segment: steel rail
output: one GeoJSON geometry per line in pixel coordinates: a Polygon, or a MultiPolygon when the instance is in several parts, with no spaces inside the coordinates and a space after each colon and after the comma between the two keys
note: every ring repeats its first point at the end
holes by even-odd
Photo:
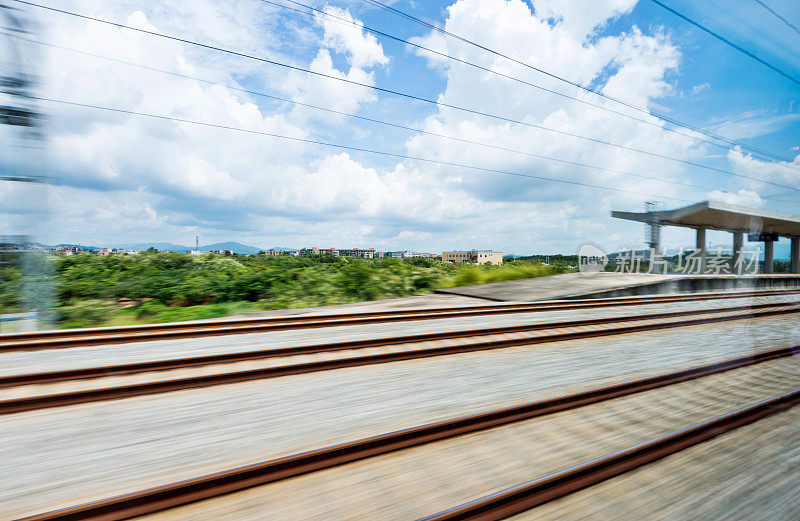
{"type": "Polygon", "coordinates": [[[150,382],[10,399],[0,401],[0,415],[18,413],[48,408],[119,399],[262,379],[401,361],[535,344],[658,330],[720,322],[781,315],[800,312],[800,306],[789,309],[771,310],[739,315],[695,319],[673,322],[628,326],[590,331],[580,331],[556,334],[539,337],[491,341],[451,346],[445,346],[296,364],[150,382]]]}
{"type": "Polygon", "coordinates": [[[533,480],[421,519],[418,521],[496,521],[508,518],[540,505],[594,485],[656,461],[776,413],[784,411],[800,403],[800,388],[791,391],[671,433],[588,462],[533,480]]]}
{"type": "Polygon", "coordinates": [[[0,335],[0,353],[15,351],[78,347],[105,344],[114,344],[149,341],[287,330],[408,321],[504,314],[655,304],[673,302],[685,302],[785,295],[798,293],[798,290],[766,290],[762,291],[612,298],[582,300],[452,307],[341,314],[216,320],[204,322],[170,323],[17,333],[0,335]]]}
{"type": "Polygon", "coordinates": [[[236,468],[62,509],[26,517],[25,521],[107,521],[129,519],[262,485],[334,467],[407,448],[426,444],[601,402],[794,355],[800,352],[800,346],[793,346],[758,353],[649,377],[586,390],[575,393],[463,417],[423,425],[236,468]]]}
{"type": "Polygon", "coordinates": [[[264,349],[162,360],[85,368],[4,376],[0,376],[0,388],[142,373],[230,363],[347,350],[354,350],[402,344],[444,340],[565,328],[590,326],[637,321],[656,320],[680,317],[765,309],[800,305],[800,301],[795,302],[773,303],[660,313],[542,323],[467,330],[337,342],[311,345],[264,349]]]}

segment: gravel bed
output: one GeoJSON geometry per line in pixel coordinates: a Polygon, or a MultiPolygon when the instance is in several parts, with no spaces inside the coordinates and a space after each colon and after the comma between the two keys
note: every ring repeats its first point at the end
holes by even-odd
{"type": "Polygon", "coordinates": [[[501,315],[495,315],[364,325],[346,326],[205,337],[71,348],[9,353],[0,353],[0,376],[82,368],[125,363],[130,363],[263,349],[429,333],[585,319],[740,306],[772,302],[781,303],[800,301],[800,295],[783,295],[772,297],[750,297],[709,301],[681,302],[580,310],[569,310],[501,315]]]}
{"type": "MultiPolygon", "coordinates": [[[[603,403],[411,449],[206,501],[148,517],[148,521],[168,521],[294,519],[313,521],[369,519],[416,519],[651,439],[800,386],[800,374],[792,364],[780,361],[603,403]]],[[[616,504],[626,504],[629,519],[642,519],[634,514],[638,507],[657,507],[658,503],[645,506],[645,498],[655,494],[651,487],[647,495],[641,493],[639,503],[617,496],[616,504]]],[[[672,473],[666,482],[681,482],[688,469],[671,467],[672,473]]],[[[617,511],[608,507],[597,519],[622,519],[617,511]]],[[[717,519],[696,515],[668,519],[717,519]]],[[[570,519],[581,519],[579,507],[570,519]]],[[[541,519],[533,511],[528,519],[541,519]]],[[[793,496],[784,496],[784,501],[794,501],[793,496]]],[[[637,485],[630,481],[629,490],[637,485]]],[[[744,450],[731,456],[741,456],[744,450]]],[[[564,519],[556,514],[552,519],[564,519]]]]}
{"type": "Polygon", "coordinates": [[[15,477],[0,484],[0,503],[17,510],[35,511],[142,488],[369,435],[542,398],[594,386],[792,344],[800,344],[800,330],[794,317],[779,317],[543,345],[535,348],[516,348],[354,368],[92,404],[86,404],[5,416],[0,423],[0,475],[15,477]]]}
{"type": "Polygon", "coordinates": [[[759,421],[647,466],[512,518],[516,521],[631,519],[636,520],[686,520],[711,519],[719,521],[762,520],[783,521],[800,518],[800,406],[759,421]]]}

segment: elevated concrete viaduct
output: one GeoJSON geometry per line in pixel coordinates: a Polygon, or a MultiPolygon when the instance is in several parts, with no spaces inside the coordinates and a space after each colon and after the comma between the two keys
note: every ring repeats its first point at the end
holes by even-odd
{"type": "MultiPolygon", "coordinates": [[[[795,274],[800,273],[800,216],[742,207],[715,202],[705,201],[673,210],[649,212],[634,212],[612,211],[612,217],[645,223],[651,226],[678,226],[696,229],[696,248],[701,251],[701,269],[705,271],[705,259],[706,229],[732,232],[734,266],[741,265],[742,259],[743,235],[748,233],[748,239],[752,242],[764,242],[764,273],[769,274],[773,273],[773,244],[781,236],[791,238],[791,258],[790,271],[795,274]]],[[[658,251],[660,245],[656,243],[650,245],[658,251]]],[[[651,237],[660,237],[659,233],[651,233],[651,237]]]]}

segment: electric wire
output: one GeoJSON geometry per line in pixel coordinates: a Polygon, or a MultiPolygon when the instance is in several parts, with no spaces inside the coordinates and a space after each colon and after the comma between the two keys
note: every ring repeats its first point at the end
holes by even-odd
{"type": "Polygon", "coordinates": [[[144,117],[166,121],[176,122],[270,137],[292,141],[378,155],[382,156],[466,169],[543,181],[611,191],[648,197],[669,199],[684,202],[691,202],[690,200],[657,194],[653,194],[594,184],[522,173],[518,172],[483,167],[409,155],[306,138],[292,136],[225,125],[130,110],[37,96],[32,96],[33,99],[46,102],[144,117]]]}
{"type": "Polygon", "coordinates": [[[790,22],[783,16],[770,7],[760,0],[753,0],[767,10],[776,17],[793,30],[800,35],[800,28],[790,22]]]}
{"type": "MultiPolygon", "coordinates": [[[[184,74],[85,51],[30,39],[7,33],[0,33],[6,36],[22,39],[30,43],[122,64],[150,71],[199,82],[204,84],[222,87],[244,93],[290,104],[356,119],[421,134],[488,148],[590,169],[644,179],[684,186],[699,190],[710,191],[719,190],[720,188],[689,183],[599,166],[555,157],[532,153],[517,149],[457,137],[364,116],[298,101],[262,92],[244,88],[228,83],[222,83],[184,74]]],[[[792,204],[796,203],[776,198],[779,196],[789,195],[795,191],[784,191],[770,196],[763,196],[763,199],[792,204]]]]}
{"type": "MultiPolygon", "coordinates": [[[[621,99],[590,88],[578,83],[495,50],[442,28],[377,0],[362,0],[366,3],[387,11],[436,31],[440,33],[468,44],[540,73],[587,92],[622,105],[637,111],[653,116],[677,126],[680,126],[725,142],[732,146],[741,146],[741,144],[710,132],[696,126],[684,123],[644,107],[640,107],[634,104],[621,99]]],[[[763,155],[779,159],[783,161],[791,162],[791,160],[783,157],[774,155],[768,152],[758,151],[763,155]]]]}
{"type": "Polygon", "coordinates": [[[773,182],[691,161],[607,141],[547,127],[502,116],[492,114],[473,109],[453,105],[411,94],[372,85],[315,71],[310,69],[285,63],[183,38],[134,27],[86,15],[39,4],[25,0],[12,0],[19,3],[104,24],[199,47],[265,63],[334,80],[361,87],[447,108],[546,131],[604,145],[610,146],[699,168],[724,174],[747,179],[800,192],[800,188],[773,182]]]}
{"type": "Polygon", "coordinates": [[[800,79],[796,78],[788,73],[764,60],[746,49],[734,43],[730,40],[711,30],[685,15],[671,8],[658,0],[650,0],[654,3],[690,24],[698,28],[736,50],[767,67],[785,78],[799,85],[800,85],[800,79]]]}
{"type": "Polygon", "coordinates": [[[700,190],[711,191],[719,189],[714,187],[700,185],[613,169],[570,160],[528,152],[521,150],[457,137],[412,127],[398,123],[394,123],[311,104],[244,88],[228,83],[222,83],[163,69],[140,64],[120,59],[40,41],[33,40],[6,33],[0,33],[6,36],[18,38],[34,44],[122,64],[150,71],[190,80],[209,85],[218,86],[248,94],[330,113],[399,129],[449,140],[522,155],[595,170],[689,187],[700,190]]]}
{"type": "Polygon", "coordinates": [[[733,145],[763,156],[782,161],[791,161],[790,159],[732,140],[717,135],[676,121],[668,121],[651,112],[650,115],[669,123],[708,136],[725,144],[702,138],[696,135],[688,134],[652,121],[649,121],[621,111],[545,87],[480,65],[396,36],[355,21],[347,19],[324,10],[293,0],[283,0],[309,10],[309,12],[298,9],[269,0],[258,0],[264,3],[300,14],[317,18],[317,14],[342,25],[350,25],[382,37],[405,44],[448,59],[540,90],[618,115],[628,118],[632,120],[686,137],[701,142],[729,150],[733,145]]]}

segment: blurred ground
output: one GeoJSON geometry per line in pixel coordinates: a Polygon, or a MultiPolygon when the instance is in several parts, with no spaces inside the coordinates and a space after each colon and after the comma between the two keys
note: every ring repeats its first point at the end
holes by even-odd
{"type": "MultiPolygon", "coordinates": [[[[361,367],[30,412],[4,417],[0,426],[0,475],[15,476],[0,487],[0,503],[9,514],[20,516],[152,486],[356,438],[575,391],[797,342],[794,317],[778,317],[631,335],[598,338],[361,367]]],[[[796,359],[788,359],[779,385],[790,385],[789,376],[800,374],[796,359]]],[[[739,389],[750,390],[750,383],[734,382],[717,394],[723,399],[739,389]]],[[[397,470],[388,483],[404,483],[414,475],[397,470]]],[[[499,464],[501,456],[517,458],[511,450],[486,457],[485,462],[499,464]]],[[[121,352],[122,346],[78,348],[77,352],[98,349],[121,352]]],[[[469,452],[447,452],[457,465],[469,452]]],[[[333,481],[320,485],[319,493],[339,486],[333,481]]],[[[692,405],[693,393],[687,393],[677,402],[692,405]]],[[[474,493],[487,492],[486,484],[476,482],[474,493]]],[[[628,418],[625,408],[618,408],[619,419],[628,418]]],[[[131,344],[124,351],[146,347],[142,344],[131,344]]],[[[508,479],[523,479],[522,473],[508,479]]]]}

